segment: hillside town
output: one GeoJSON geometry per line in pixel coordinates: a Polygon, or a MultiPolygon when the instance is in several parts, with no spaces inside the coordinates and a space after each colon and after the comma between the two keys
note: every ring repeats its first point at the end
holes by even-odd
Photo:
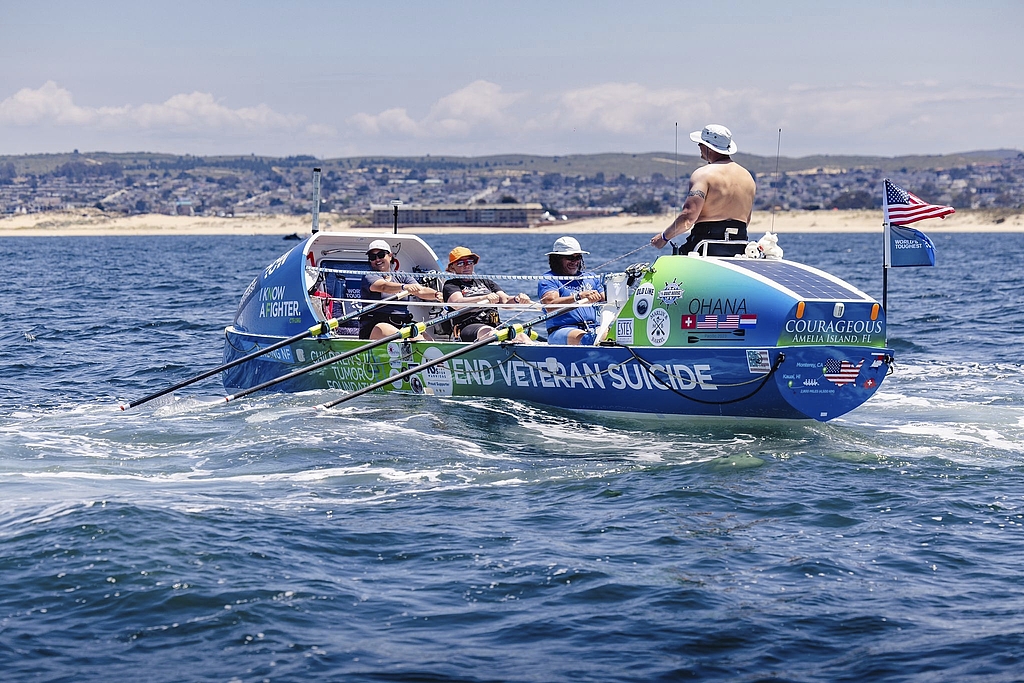
{"type": "MultiPolygon", "coordinates": [[[[680,205],[692,165],[642,173],[586,172],[578,159],[574,168],[530,170],[533,160],[502,163],[401,158],[322,160],[311,157],[266,158],[254,157],[211,158],[164,155],[74,154],[0,158],[0,216],[89,207],[120,215],[147,213],[226,216],[309,213],[313,194],[313,168],[321,168],[321,210],[368,223],[387,221],[393,201],[401,202],[406,224],[416,210],[430,222],[485,224],[494,215],[512,216],[508,205],[530,205],[514,215],[520,224],[622,213],[652,214],[672,211],[680,205]],[[459,212],[461,206],[488,210],[459,212]]],[[[1014,152],[956,167],[883,169],[863,163],[855,167],[822,166],[754,172],[758,187],[755,209],[803,210],[868,209],[881,207],[881,181],[887,177],[929,202],[973,209],[1024,208],[1024,153],[1014,152]]]]}

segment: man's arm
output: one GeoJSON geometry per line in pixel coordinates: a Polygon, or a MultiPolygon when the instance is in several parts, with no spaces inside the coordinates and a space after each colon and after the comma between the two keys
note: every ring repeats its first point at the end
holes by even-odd
{"type": "Polygon", "coordinates": [[[708,189],[708,182],[695,172],[691,179],[688,194],[680,213],[669,227],[651,239],[651,244],[657,248],[663,248],[672,238],[689,230],[698,220],[704,205],[708,189]]]}
{"type": "Polygon", "coordinates": [[[566,296],[561,296],[557,287],[544,288],[546,289],[541,294],[539,301],[544,304],[569,303],[573,301],[574,299],[572,295],[566,296]]]}
{"type": "Polygon", "coordinates": [[[404,277],[394,274],[382,276],[370,285],[369,289],[374,292],[390,295],[403,291],[407,291],[413,295],[423,300],[441,300],[439,293],[432,289],[418,283],[411,277],[404,277]]]}

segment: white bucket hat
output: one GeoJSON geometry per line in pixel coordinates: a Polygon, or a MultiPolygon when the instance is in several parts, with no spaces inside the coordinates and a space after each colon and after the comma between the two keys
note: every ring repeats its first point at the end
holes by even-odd
{"type": "Polygon", "coordinates": [[[546,253],[549,255],[559,255],[564,256],[576,254],[589,254],[590,252],[582,250],[579,242],[574,238],[570,236],[564,236],[557,239],[554,243],[552,251],[546,253]]]}
{"type": "Polygon", "coordinates": [[[732,139],[732,134],[730,130],[724,126],[716,124],[709,124],[700,131],[695,131],[690,134],[690,138],[694,143],[703,144],[720,154],[729,155],[736,153],[738,148],[736,144],[732,139]]]}
{"type": "Polygon", "coordinates": [[[382,250],[392,254],[392,250],[389,244],[385,240],[379,239],[371,242],[368,247],[366,251],[367,254],[372,251],[378,250],[382,250]]]}

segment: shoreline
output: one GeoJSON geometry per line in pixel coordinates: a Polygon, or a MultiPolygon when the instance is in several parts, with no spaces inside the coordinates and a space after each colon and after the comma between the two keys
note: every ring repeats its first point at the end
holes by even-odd
{"type": "MultiPolygon", "coordinates": [[[[279,215],[234,217],[174,216],[159,214],[146,214],[130,216],[111,216],[94,209],[18,215],[0,218],[0,237],[150,235],[309,235],[311,215],[279,215]]],[[[468,235],[507,233],[562,234],[638,233],[653,235],[668,225],[675,216],[665,214],[652,216],[619,215],[548,223],[528,228],[449,226],[405,228],[399,230],[418,234],[463,233],[468,235]]],[[[883,231],[881,210],[857,210],[835,211],[809,211],[755,212],[748,230],[751,239],[773,227],[776,233],[866,233],[883,231]]],[[[1024,211],[995,212],[988,210],[960,211],[942,220],[932,219],[914,225],[927,233],[958,232],[986,232],[1001,233],[1024,232],[1024,211]]],[[[321,230],[348,229],[352,223],[337,215],[321,214],[321,230]]],[[[354,229],[372,233],[389,234],[392,228],[376,228],[367,226],[354,229]]]]}

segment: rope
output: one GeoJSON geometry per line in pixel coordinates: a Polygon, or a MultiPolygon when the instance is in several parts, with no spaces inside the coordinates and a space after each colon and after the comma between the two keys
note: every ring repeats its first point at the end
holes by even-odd
{"type": "MultiPolygon", "coordinates": [[[[419,279],[435,278],[440,279],[458,278],[463,279],[482,279],[528,281],[537,281],[547,279],[557,279],[563,281],[570,281],[580,276],[515,275],[502,274],[498,275],[479,274],[465,275],[459,275],[442,271],[425,271],[408,273],[419,279]]],[[[318,267],[317,270],[324,273],[328,273],[363,276],[372,271],[360,270],[352,270],[318,267]]]]}
{"type": "MultiPolygon", "coordinates": [[[[458,303],[430,301],[404,300],[398,305],[402,306],[450,308],[455,309],[460,307],[487,308],[499,308],[504,311],[517,312],[534,311],[548,307],[536,301],[529,304],[497,303],[478,302],[472,303],[458,303]]],[[[366,305],[381,302],[378,300],[353,299],[336,297],[319,297],[331,302],[349,303],[366,305]]],[[[607,302],[592,302],[590,303],[572,303],[558,304],[552,307],[563,309],[591,307],[601,307],[607,305],[607,302]]]]}
{"type": "Polygon", "coordinates": [[[594,270],[598,270],[609,264],[627,257],[632,255],[648,247],[652,247],[652,245],[648,243],[643,245],[640,247],[622,255],[605,262],[595,267],[594,270]]]}
{"type": "MultiPolygon", "coordinates": [[[[709,401],[696,398],[683,393],[661,380],[651,368],[652,364],[636,354],[632,347],[623,347],[628,349],[634,358],[647,370],[651,377],[665,388],[686,399],[698,403],[708,405],[726,405],[746,400],[758,393],[766,384],[785,360],[785,354],[780,352],[773,366],[763,379],[754,378],[750,380],[734,384],[720,384],[716,386],[729,388],[747,385],[757,381],[761,382],[753,391],[744,396],[723,401],[709,401]]],[[[683,379],[674,375],[670,375],[679,379],[683,379]]],[[[669,376],[667,369],[664,373],[669,376]]]]}
{"type": "Polygon", "coordinates": [[[244,355],[250,353],[255,350],[259,349],[260,347],[258,342],[254,342],[251,348],[247,350],[240,348],[233,343],[232,342],[228,332],[227,328],[225,328],[224,333],[225,339],[228,344],[235,350],[244,355]]]}

